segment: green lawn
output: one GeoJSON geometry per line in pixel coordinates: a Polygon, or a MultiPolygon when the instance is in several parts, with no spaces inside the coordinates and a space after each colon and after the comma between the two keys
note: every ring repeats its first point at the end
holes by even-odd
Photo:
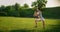
{"type": "Polygon", "coordinates": [[[43,29],[42,24],[42,22],[38,22],[38,27],[37,28],[33,27],[35,26],[34,18],[27,18],[15,17],[1,17],[0,15],[0,32],[60,32],[60,19],[46,19],[45,22],[46,26],[45,24],[45,29],[43,29]]]}

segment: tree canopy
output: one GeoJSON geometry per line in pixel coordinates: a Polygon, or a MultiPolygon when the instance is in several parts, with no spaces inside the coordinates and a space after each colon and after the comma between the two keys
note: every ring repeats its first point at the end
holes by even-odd
{"type": "Polygon", "coordinates": [[[32,7],[36,7],[37,8],[38,6],[38,9],[41,9],[46,7],[47,0],[38,0],[32,3],[32,7]]]}

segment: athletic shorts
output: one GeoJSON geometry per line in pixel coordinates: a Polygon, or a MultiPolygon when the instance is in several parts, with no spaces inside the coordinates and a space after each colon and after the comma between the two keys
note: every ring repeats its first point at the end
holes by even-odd
{"type": "Polygon", "coordinates": [[[36,16],[35,16],[35,18],[40,18],[36,16]]]}
{"type": "Polygon", "coordinates": [[[46,20],[42,17],[40,18],[35,18],[35,20],[45,21],[46,20]]]}

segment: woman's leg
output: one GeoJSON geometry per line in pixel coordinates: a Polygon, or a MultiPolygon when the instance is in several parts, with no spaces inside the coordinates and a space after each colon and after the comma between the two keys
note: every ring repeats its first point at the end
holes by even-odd
{"type": "Polygon", "coordinates": [[[43,25],[44,28],[45,26],[45,21],[42,21],[43,25]]]}
{"type": "Polygon", "coordinates": [[[37,27],[37,23],[38,21],[36,17],[35,22],[35,27],[37,27]]]}
{"type": "Polygon", "coordinates": [[[37,27],[37,20],[35,20],[35,27],[37,27]]]}
{"type": "Polygon", "coordinates": [[[42,17],[41,19],[43,27],[44,29],[45,27],[45,19],[42,17]]]}
{"type": "Polygon", "coordinates": [[[45,22],[46,21],[42,20],[43,29],[45,29],[45,22]]]}

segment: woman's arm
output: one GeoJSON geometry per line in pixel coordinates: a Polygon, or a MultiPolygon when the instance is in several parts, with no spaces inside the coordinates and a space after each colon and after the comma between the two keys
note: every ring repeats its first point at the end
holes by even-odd
{"type": "Polygon", "coordinates": [[[33,15],[34,17],[37,16],[36,11],[35,11],[33,15]]]}

